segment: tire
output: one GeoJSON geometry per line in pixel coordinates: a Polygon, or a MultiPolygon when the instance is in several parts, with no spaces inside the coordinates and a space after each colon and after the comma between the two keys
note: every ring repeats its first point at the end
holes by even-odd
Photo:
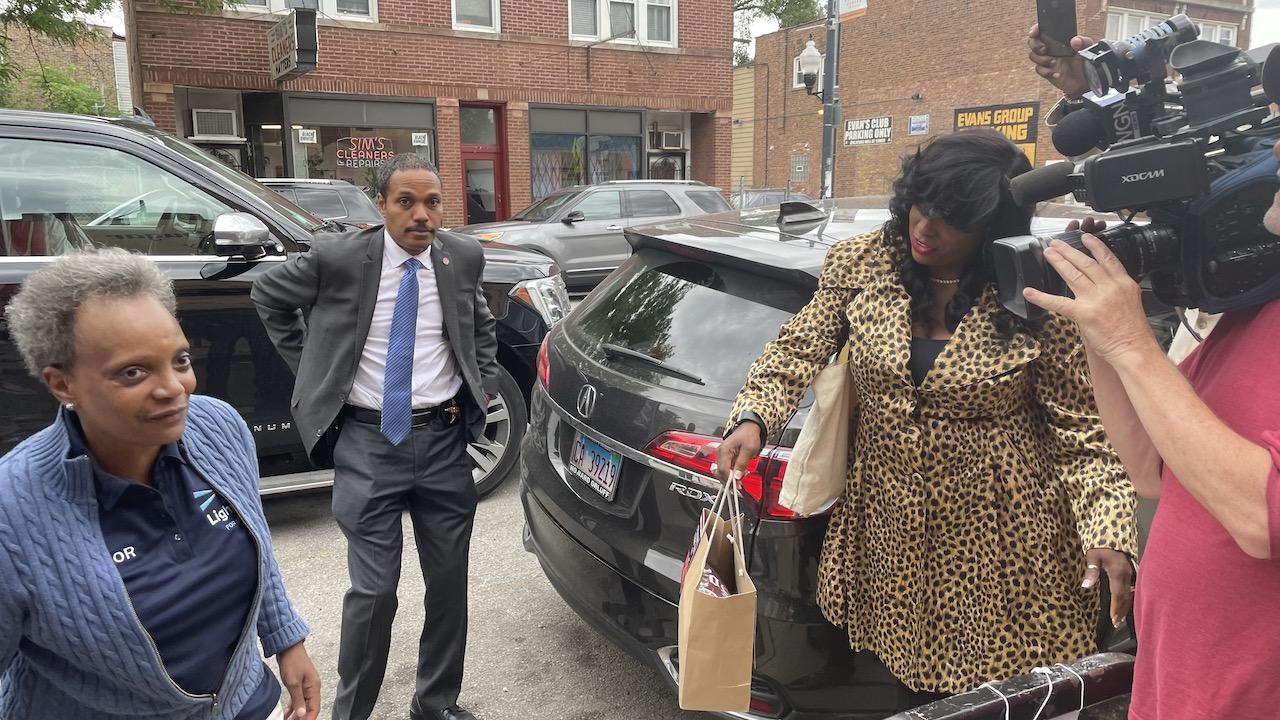
{"type": "Polygon", "coordinates": [[[467,445],[472,465],[472,472],[478,496],[483,497],[498,488],[512,471],[518,458],[521,441],[527,429],[527,411],[523,393],[514,378],[500,365],[498,371],[499,388],[498,395],[490,403],[487,409],[488,420],[482,438],[467,445]]]}

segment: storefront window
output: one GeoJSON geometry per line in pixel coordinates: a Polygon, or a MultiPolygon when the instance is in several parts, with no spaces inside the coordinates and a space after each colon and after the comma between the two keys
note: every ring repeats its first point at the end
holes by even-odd
{"type": "Polygon", "coordinates": [[[579,135],[547,134],[531,134],[531,169],[532,191],[534,199],[540,199],[562,188],[583,183],[586,137],[579,135]]]}
{"type": "Polygon", "coordinates": [[[589,146],[589,176],[591,184],[615,180],[633,180],[639,178],[641,138],[628,136],[591,136],[589,146]]]}
{"type": "Polygon", "coordinates": [[[295,176],[302,178],[342,179],[364,189],[372,195],[376,193],[376,170],[397,154],[415,152],[420,156],[434,162],[434,132],[408,129],[392,129],[329,127],[315,128],[296,126],[292,137],[295,147],[295,176]],[[303,144],[299,138],[309,141],[303,144]]]}

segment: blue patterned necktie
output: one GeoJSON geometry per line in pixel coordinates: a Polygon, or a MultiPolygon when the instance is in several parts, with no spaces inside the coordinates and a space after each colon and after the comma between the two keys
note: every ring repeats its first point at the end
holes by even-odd
{"type": "Polygon", "coordinates": [[[412,374],[414,361],[414,346],[416,342],[416,324],[419,300],[417,271],[423,264],[413,257],[404,261],[405,270],[398,288],[388,339],[383,385],[383,400],[381,416],[381,432],[394,445],[398,446],[409,436],[412,422],[411,415],[412,374]]]}

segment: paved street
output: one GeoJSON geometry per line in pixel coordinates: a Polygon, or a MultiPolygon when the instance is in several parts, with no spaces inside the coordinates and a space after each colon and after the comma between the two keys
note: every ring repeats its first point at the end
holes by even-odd
{"type": "MultiPolygon", "coordinates": [[[[695,720],[703,715],[678,711],[675,698],[655,672],[608,644],[562,602],[542,573],[535,558],[522,549],[520,534],[523,522],[514,474],[503,487],[480,503],[471,553],[471,626],[462,703],[484,720],[590,720],[598,718],[638,720],[695,720]]],[[[341,598],[346,588],[345,544],[329,510],[330,494],[326,491],[263,499],[287,586],[314,631],[307,645],[323,680],[324,708],[321,717],[328,718],[335,686],[341,598]]],[[[418,633],[423,618],[423,585],[412,540],[412,526],[405,520],[406,544],[392,657],[375,720],[407,719],[414,677],[418,633]]]]}

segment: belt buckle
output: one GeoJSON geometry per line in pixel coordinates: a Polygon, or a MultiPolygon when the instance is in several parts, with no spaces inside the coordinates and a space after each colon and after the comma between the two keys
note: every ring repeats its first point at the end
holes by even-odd
{"type": "Polygon", "coordinates": [[[448,405],[446,405],[444,409],[448,414],[448,424],[451,425],[457,422],[460,416],[460,409],[456,401],[450,401],[448,405]]]}

